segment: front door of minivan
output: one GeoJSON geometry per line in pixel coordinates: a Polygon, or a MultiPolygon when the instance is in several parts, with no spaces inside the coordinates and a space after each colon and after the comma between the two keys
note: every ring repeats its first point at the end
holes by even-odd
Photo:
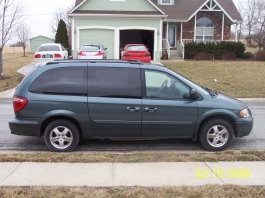
{"type": "Polygon", "coordinates": [[[162,72],[151,70],[143,70],[145,78],[145,88],[146,95],[143,100],[142,129],[142,137],[158,137],[162,138],[173,137],[191,137],[194,131],[197,120],[197,102],[189,99],[185,99],[189,94],[190,88],[181,82],[176,78],[168,74],[162,72]]]}
{"type": "Polygon", "coordinates": [[[88,106],[91,123],[95,137],[111,137],[120,138],[128,137],[126,138],[135,137],[141,137],[141,90],[140,71],[139,66],[134,68],[119,68],[114,66],[112,67],[105,67],[100,65],[96,67],[88,67],[88,106]]]}

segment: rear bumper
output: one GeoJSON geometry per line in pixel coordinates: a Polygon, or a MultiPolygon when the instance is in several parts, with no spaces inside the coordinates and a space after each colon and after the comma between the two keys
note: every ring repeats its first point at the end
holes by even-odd
{"type": "Polygon", "coordinates": [[[77,56],[77,59],[103,59],[103,56],[77,56]]]}
{"type": "Polygon", "coordinates": [[[40,137],[41,135],[41,124],[39,120],[40,119],[15,119],[11,121],[9,121],[9,127],[11,131],[11,134],[27,136],[33,136],[40,137]]]}
{"type": "Polygon", "coordinates": [[[150,63],[151,59],[150,57],[122,57],[122,60],[139,60],[141,62],[150,63]]]}
{"type": "Polygon", "coordinates": [[[236,122],[237,126],[237,137],[242,137],[247,136],[251,133],[253,126],[253,118],[251,117],[246,120],[243,121],[245,122],[236,122]]]}

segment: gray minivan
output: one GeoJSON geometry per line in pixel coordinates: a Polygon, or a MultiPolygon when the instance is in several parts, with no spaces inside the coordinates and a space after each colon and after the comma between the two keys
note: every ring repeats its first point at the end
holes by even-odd
{"type": "Polygon", "coordinates": [[[180,75],[162,66],[119,60],[67,60],[49,62],[30,73],[19,85],[14,95],[13,102],[15,114],[15,119],[9,122],[11,133],[18,135],[43,137],[47,146],[51,151],[62,152],[69,152],[76,148],[80,139],[112,139],[120,138],[130,139],[140,138],[145,139],[156,138],[191,138],[199,141],[204,148],[211,151],[220,151],[226,149],[235,137],[241,137],[249,135],[253,126],[253,119],[250,111],[246,105],[235,99],[209,89],[199,86],[180,75]]]}

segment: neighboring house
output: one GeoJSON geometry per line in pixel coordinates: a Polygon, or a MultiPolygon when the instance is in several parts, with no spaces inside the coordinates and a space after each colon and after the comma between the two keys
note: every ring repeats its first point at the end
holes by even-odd
{"type": "Polygon", "coordinates": [[[160,61],[163,48],[167,50],[169,56],[180,54],[183,47],[183,43],[195,40],[199,40],[203,41],[208,40],[230,40],[230,35],[231,25],[241,23],[242,19],[232,0],[76,0],[75,8],[67,15],[72,18],[72,44],[74,59],[78,50],[81,45],[87,43],[100,43],[108,48],[108,58],[112,58],[116,59],[120,58],[120,51],[127,43],[142,43],[146,44],[150,51],[154,60],[160,61]]]}
{"type": "Polygon", "coordinates": [[[30,39],[30,53],[35,53],[41,44],[50,43],[54,43],[54,40],[50,38],[43,36],[39,35],[41,36],[34,37],[30,39]]]}

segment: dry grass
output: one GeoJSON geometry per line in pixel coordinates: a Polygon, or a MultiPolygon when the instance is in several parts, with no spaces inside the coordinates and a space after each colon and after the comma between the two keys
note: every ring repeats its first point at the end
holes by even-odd
{"type": "Polygon", "coordinates": [[[265,151],[241,151],[237,152],[233,151],[226,151],[222,152],[213,153],[213,152],[184,154],[168,153],[170,152],[149,154],[143,153],[112,153],[108,152],[94,153],[55,153],[47,152],[43,153],[25,154],[0,154],[0,162],[49,162],[58,163],[62,162],[75,163],[101,163],[105,162],[114,163],[128,163],[151,162],[207,162],[230,161],[265,161],[265,151]]]}
{"type": "Polygon", "coordinates": [[[176,197],[183,198],[181,197],[190,198],[206,198],[233,197],[242,197],[261,198],[265,197],[265,187],[248,187],[233,185],[206,185],[208,186],[192,187],[163,187],[157,188],[135,187],[124,187],[102,188],[91,188],[85,187],[81,188],[69,187],[16,187],[0,188],[0,197],[27,198],[33,198],[37,197],[42,198],[51,198],[56,197],[61,198],[70,197],[103,198],[163,198],[176,197]]]}
{"type": "Polygon", "coordinates": [[[33,54],[26,54],[26,57],[22,57],[22,54],[3,54],[3,60],[8,62],[3,64],[3,72],[6,79],[0,79],[0,92],[6,90],[14,88],[19,82],[23,79],[24,75],[18,73],[17,70],[24,66],[28,65],[29,64],[33,61],[33,54]]]}
{"type": "Polygon", "coordinates": [[[222,93],[238,98],[265,98],[265,91],[264,87],[265,81],[265,66],[264,62],[252,61],[183,61],[185,62],[179,61],[181,62],[163,62],[164,65],[200,85],[205,86],[222,93]],[[216,78],[217,82],[214,81],[216,78]]]}

